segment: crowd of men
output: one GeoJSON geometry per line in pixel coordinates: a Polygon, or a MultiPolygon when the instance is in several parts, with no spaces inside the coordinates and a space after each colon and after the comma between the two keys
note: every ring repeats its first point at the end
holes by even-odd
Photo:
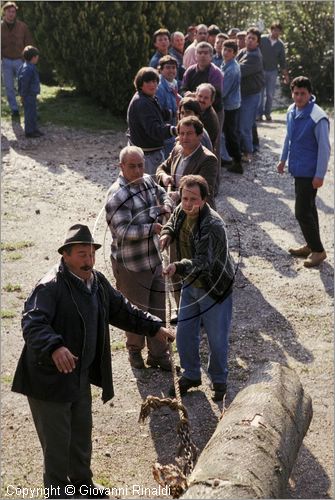
{"type": "Polygon", "coordinates": [[[171,34],[167,29],[159,28],[153,35],[154,52],[147,67],[141,68],[135,78],[136,92],[128,108],[128,135],[129,143],[140,147],[145,151],[146,171],[154,176],[163,156],[167,158],[174,148],[180,146],[180,141],[176,139],[176,126],[178,119],[178,107],[182,97],[189,97],[199,102],[202,111],[199,118],[210,138],[209,148],[217,158],[216,180],[212,195],[216,195],[219,189],[221,166],[226,166],[230,172],[243,174],[243,163],[251,163],[253,153],[259,149],[256,122],[262,120],[272,121],[271,112],[276,83],[279,72],[283,75],[285,83],[289,83],[284,44],[279,37],[282,32],[282,27],[279,22],[274,22],[270,28],[270,33],[262,35],[257,26],[252,26],[243,31],[236,28],[230,28],[226,34],[215,25],[207,26],[203,24],[188,27],[187,36],[178,31],[171,34]]]}
{"type": "MultiPolygon", "coordinates": [[[[106,222],[111,232],[111,262],[117,290],[113,288],[105,276],[94,269],[95,253],[100,247],[85,224],[73,224],[59,248],[61,262],[40,280],[25,303],[22,322],[25,343],[14,378],[12,390],[27,396],[44,457],[44,484],[48,491],[48,498],[73,498],[107,498],[109,491],[93,482],[91,467],[92,441],[92,412],[91,383],[101,387],[104,403],[113,397],[109,324],[124,329],[130,366],[142,371],[146,366],[167,371],[172,369],[167,342],[175,340],[175,332],[165,326],[165,279],[173,280],[176,306],[176,338],[182,373],[178,381],[181,395],[201,385],[200,330],[202,325],[209,339],[208,372],[211,381],[214,401],[222,401],[227,391],[229,337],[232,315],[235,268],[230,253],[225,224],[215,209],[215,197],[219,191],[221,165],[227,164],[231,172],[243,174],[243,163],[249,163],[257,146],[256,120],[271,120],[272,101],[279,69],[288,84],[284,46],[279,37],[282,30],[280,23],[273,23],[269,34],[262,35],[255,25],[243,31],[233,27],[225,34],[216,25],[189,27],[186,34],[160,29],[153,34],[155,51],[148,66],[140,68],[134,78],[135,93],[128,106],[128,144],[120,152],[118,177],[108,191],[105,208],[106,222]],[[163,268],[161,252],[170,251],[170,263],[163,268]],[[142,357],[146,345],[147,359],[142,357]]],[[[292,256],[306,258],[305,267],[315,267],[327,257],[320,238],[315,200],[317,189],[322,186],[329,158],[329,121],[324,111],[316,105],[309,79],[299,76],[291,82],[293,105],[289,108],[287,134],[278,169],[282,174],[287,160],[290,173],[295,177],[296,197],[296,215],[306,242],[303,247],[289,250],[292,256]]],[[[7,2],[5,12],[3,72],[8,100],[14,116],[18,113],[13,84],[19,52],[13,49],[13,39],[27,43],[28,30],[16,18],[15,4],[7,2]]],[[[175,386],[170,386],[169,395],[175,397],[175,386]]]]}

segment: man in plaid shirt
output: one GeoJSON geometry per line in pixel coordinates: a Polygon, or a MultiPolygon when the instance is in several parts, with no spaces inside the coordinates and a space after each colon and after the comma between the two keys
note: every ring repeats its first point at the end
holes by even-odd
{"type": "MultiPolygon", "coordinates": [[[[173,203],[163,188],[158,185],[150,175],[144,174],[145,158],[141,148],[134,146],[126,146],[120,153],[120,175],[108,191],[106,206],[106,219],[112,235],[111,254],[112,267],[116,282],[116,287],[136,306],[165,320],[165,303],[164,282],[162,276],[162,265],[158,242],[158,236],[161,230],[160,216],[165,213],[170,214],[173,208],[173,203]]],[[[147,364],[152,367],[159,367],[164,370],[171,370],[171,366],[168,351],[167,342],[158,340],[153,337],[147,337],[147,343],[148,353],[147,364]]],[[[145,336],[126,332],[130,363],[135,368],[141,369],[145,367],[141,352],[145,344],[145,336]]]]}

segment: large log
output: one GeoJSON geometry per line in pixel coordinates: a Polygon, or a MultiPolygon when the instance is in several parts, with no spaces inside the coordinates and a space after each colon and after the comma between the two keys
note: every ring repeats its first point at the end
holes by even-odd
{"type": "Polygon", "coordinates": [[[251,376],[247,386],[239,392],[220,421],[215,432],[201,454],[192,474],[189,479],[189,488],[181,498],[188,499],[211,499],[284,498],[289,477],[303,439],[308,429],[312,416],[312,405],[311,398],[305,394],[299,378],[293,370],[273,362],[266,364],[251,376]]]}

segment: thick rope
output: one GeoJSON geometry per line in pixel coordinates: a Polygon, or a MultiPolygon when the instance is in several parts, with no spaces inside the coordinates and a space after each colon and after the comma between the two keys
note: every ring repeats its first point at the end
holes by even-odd
{"type": "MultiPolygon", "coordinates": [[[[165,295],[166,299],[165,308],[165,314],[166,328],[171,330],[171,302],[172,283],[170,277],[166,275],[165,278],[165,295]]],[[[171,363],[172,373],[175,392],[176,398],[179,405],[182,405],[180,390],[178,379],[177,371],[173,349],[173,345],[170,341],[168,344],[171,363]]],[[[170,253],[168,247],[163,254],[163,263],[164,267],[168,266],[170,262],[170,253]]],[[[179,409],[179,415],[182,420],[182,415],[179,409]]]]}
{"type": "MultiPolygon", "coordinates": [[[[165,275],[165,316],[166,326],[168,330],[171,330],[171,315],[172,305],[171,294],[173,289],[172,282],[169,276],[165,275]]],[[[177,371],[173,349],[172,343],[168,341],[169,352],[170,356],[173,379],[174,386],[176,398],[179,405],[182,405],[180,390],[178,379],[177,371]]],[[[170,249],[168,245],[162,253],[163,262],[163,266],[166,268],[170,263],[170,249]]],[[[171,184],[168,185],[167,193],[170,194],[171,190],[171,184]]],[[[179,409],[179,416],[181,420],[184,417],[179,409]]],[[[164,218],[164,223],[168,223],[168,218],[166,215],[164,218]]]]}

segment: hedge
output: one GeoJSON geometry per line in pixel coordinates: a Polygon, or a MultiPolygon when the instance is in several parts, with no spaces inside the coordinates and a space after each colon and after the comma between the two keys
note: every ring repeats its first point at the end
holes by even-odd
{"type": "Polygon", "coordinates": [[[210,2],[187,2],[97,1],[71,2],[37,1],[20,3],[19,17],[25,20],[31,29],[41,53],[45,74],[50,76],[52,67],[58,82],[65,82],[75,85],[80,92],[88,94],[110,109],[115,115],[124,114],[134,90],[132,81],[137,70],[148,63],[153,51],[151,35],[159,27],[167,27],[170,31],[179,30],[186,31],[187,25],[202,22],[208,24],[216,23],[225,33],[231,26],[243,29],[252,24],[258,23],[268,28],[273,20],[280,20],[284,27],[283,39],[286,43],[290,77],[303,74],[311,78],[318,101],[331,103],[333,98],[333,3],[302,1],[279,2],[275,1],[241,2],[222,1],[210,2]]]}

